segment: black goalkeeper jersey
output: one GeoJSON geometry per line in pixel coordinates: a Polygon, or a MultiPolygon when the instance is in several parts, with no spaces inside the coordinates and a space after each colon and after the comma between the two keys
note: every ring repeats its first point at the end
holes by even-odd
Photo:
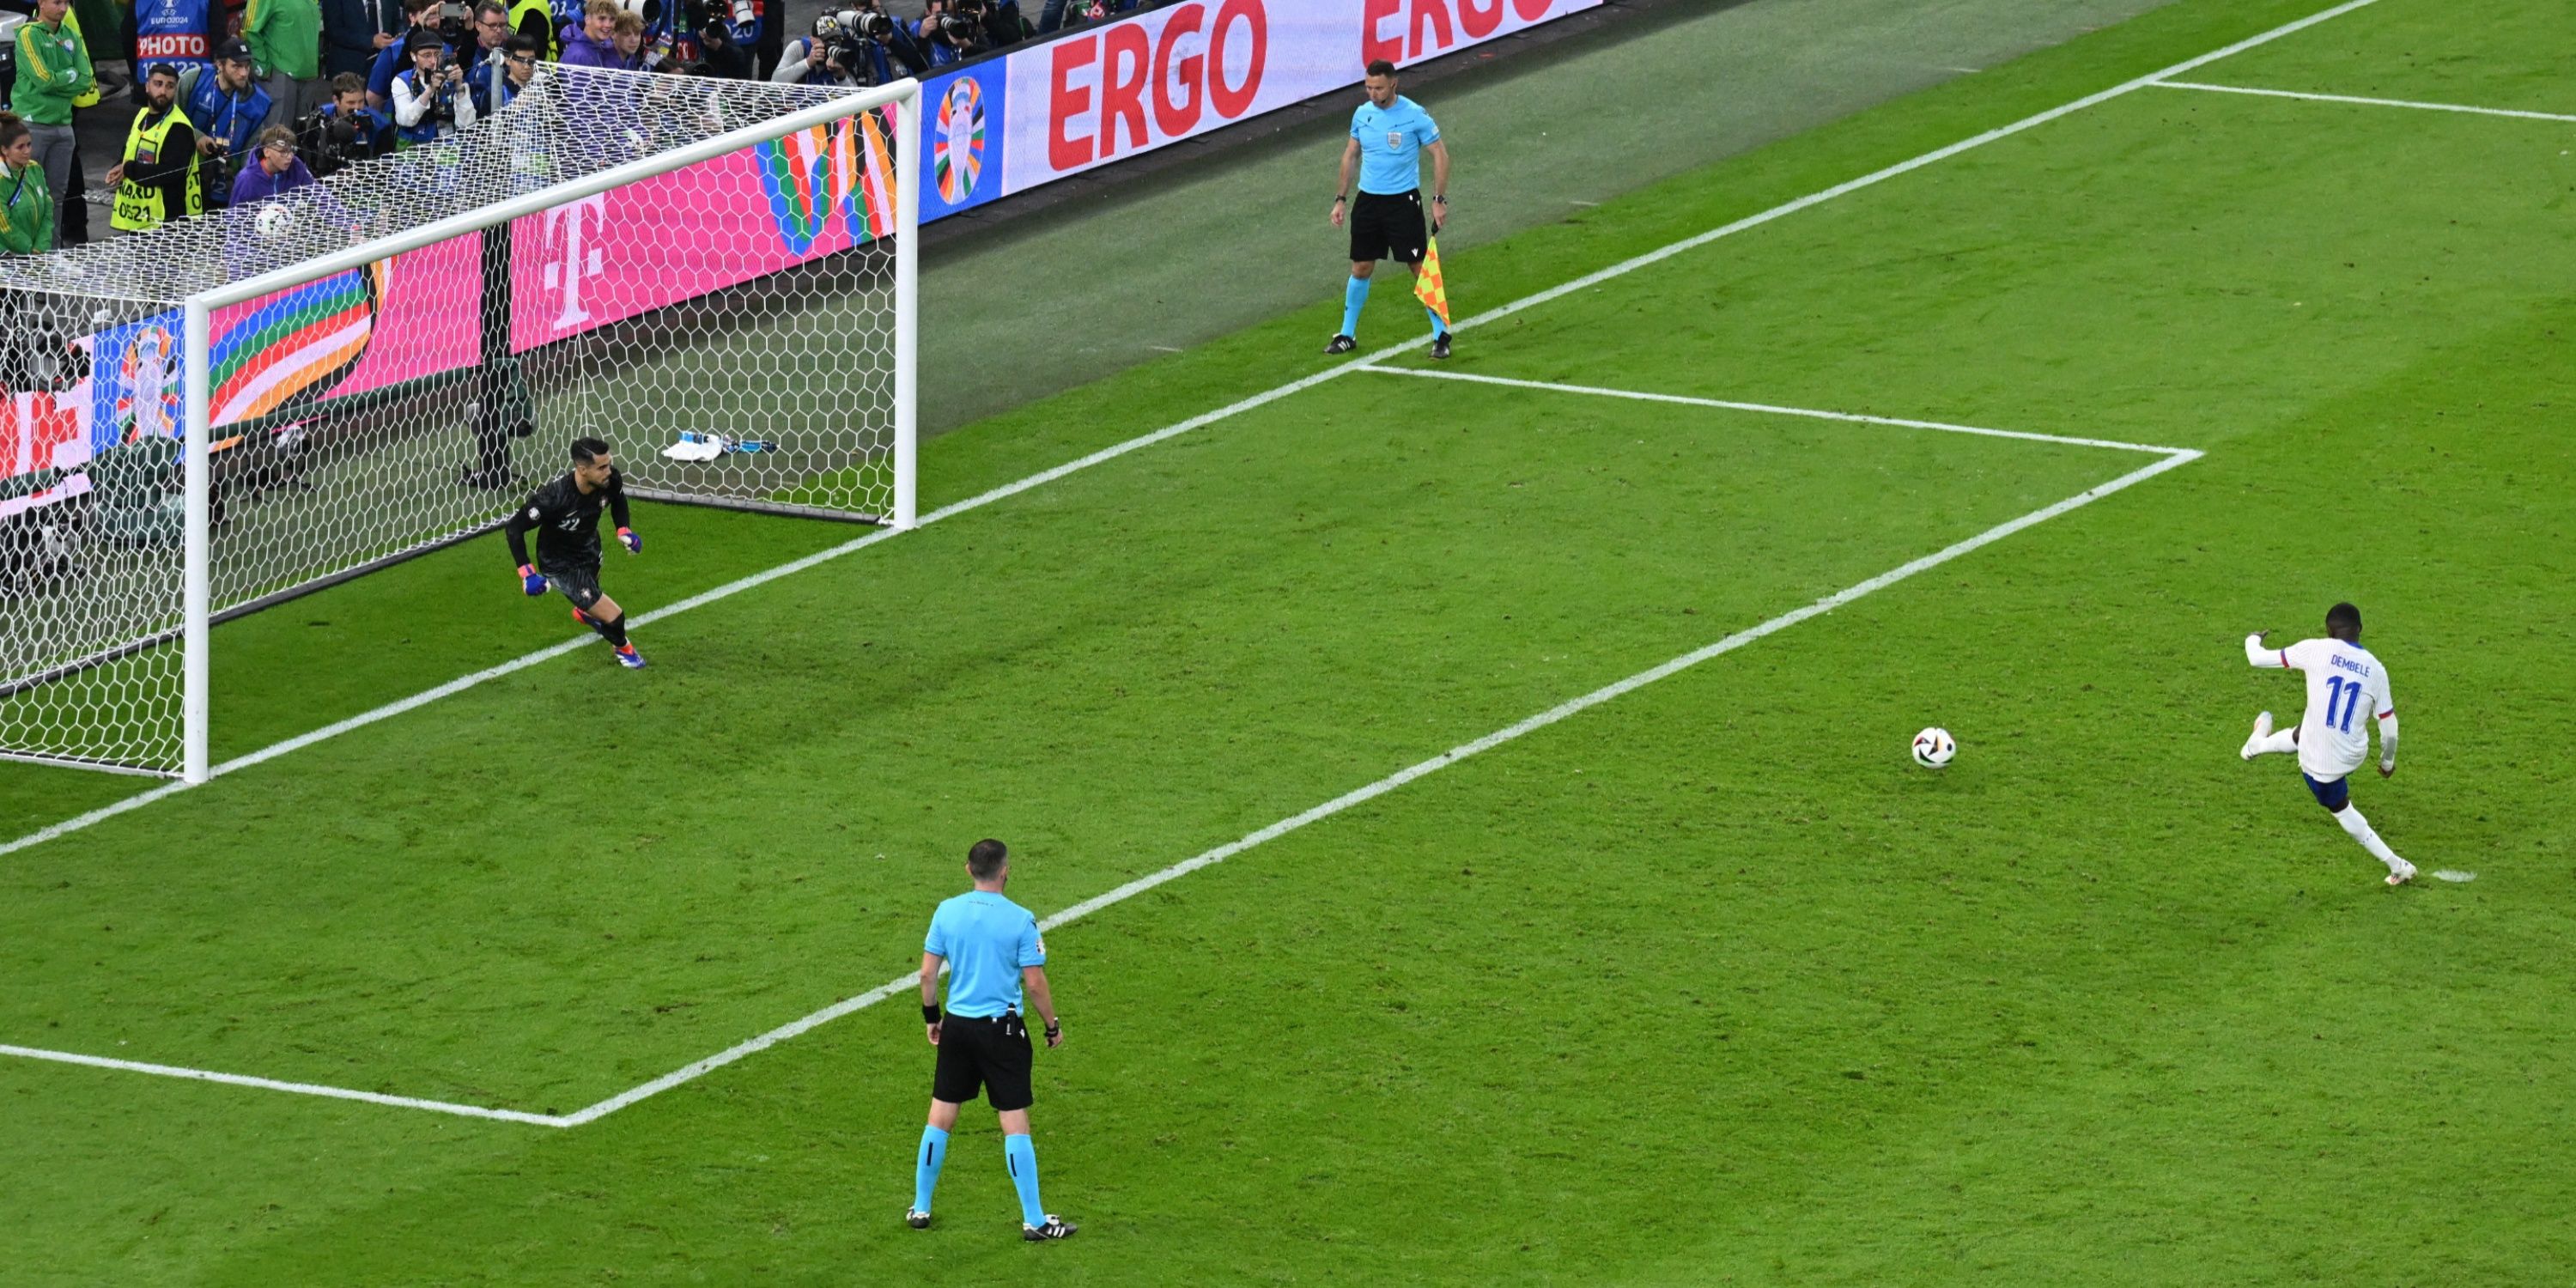
{"type": "Polygon", "coordinates": [[[584,494],[570,472],[538,488],[507,520],[504,531],[515,565],[530,565],[524,538],[530,528],[538,532],[536,568],[596,569],[602,561],[602,545],[597,529],[603,508],[611,513],[616,527],[630,527],[630,516],[621,473],[612,467],[607,483],[600,490],[584,494]]]}

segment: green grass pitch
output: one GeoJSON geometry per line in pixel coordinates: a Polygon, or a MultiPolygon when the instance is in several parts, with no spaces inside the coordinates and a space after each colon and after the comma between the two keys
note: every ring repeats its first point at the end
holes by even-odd
{"type": "MultiPolygon", "coordinates": [[[[1464,332],[1448,373],[2170,446],[2206,455],[1054,930],[1051,970],[1071,1041],[1039,1057],[1038,1146],[1049,1205],[1086,1225],[1070,1244],[1023,1246],[990,1113],[968,1108],[928,1234],[902,1228],[930,1062],[907,998],[860,1011],[584,1125],[561,1128],[0,1057],[0,1280],[12,1284],[2523,1284],[2563,1282],[2576,1257],[2576,1153],[2566,1143],[2576,897],[2562,643],[2573,628],[2576,131],[2563,122],[2147,87],[1464,332]],[[2243,632],[2304,636],[2342,598],[2362,605],[2407,728],[2400,773],[2354,796],[2402,854],[2477,879],[2391,891],[2279,760],[2233,755],[2255,710],[2297,711],[2297,683],[2243,666],[2243,632]],[[1936,775],[1904,758],[1920,725],[1956,733],[1959,761],[1936,775]]],[[[0,1043],[564,1116],[904,973],[975,837],[1014,843],[1014,898],[1053,913],[2156,461],[2130,451],[1360,371],[637,631],[654,669],[630,676],[588,647],[0,859],[0,1043]]],[[[2314,13],[2321,0],[2188,0],[1453,259],[1451,289],[1468,316],[2314,13]]],[[[221,628],[216,758],[238,756],[567,637],[562,610],[519,603],[479,542],[221,628]]],[[[2576,35],[2544,0],[2383,0],[2190,74],[2201,82],[2566,114],[2576,35]]],[[[925,511],[1316,372],[1322,306],[943,437],[924,448],[925,511]]],[[[848,540],[849,528],[655,506],[647,557],[611,563],[611,593],[642,610],[848,540]]],[[[0,830],[14,837],[137,791],[133,781],[0,765],[0,830]]],[[[1409,337],[1418,315],[1381,290],[1366,343],[1409,337]]]]}

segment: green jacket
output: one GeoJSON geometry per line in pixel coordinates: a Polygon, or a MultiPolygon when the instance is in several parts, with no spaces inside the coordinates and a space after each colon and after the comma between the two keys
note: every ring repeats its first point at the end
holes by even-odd
{"type": "Polygon", "coordinates": [[[67,20],[58,31],[48,31],[40,22],[28,21],[19,27],[16,35],[17,75],[10,108],[32,125],[71,125],[73,100],[94,87],[96,80],[83,38],[67,20]]]}
{"type": "Polygon", "coordinates": [[[311,80],[319,76],[322,29],[318,0],[248,0],[242,31],[262,74],[282,73],[294,80],[311,80]]]}
{"type": "Polygon", "coordinates": [[[52,249],[55,236],[55,203],[41,166],[33,162],[13,173],[0,163],[0,252],[19,254],[40,254],[52,249]]]}

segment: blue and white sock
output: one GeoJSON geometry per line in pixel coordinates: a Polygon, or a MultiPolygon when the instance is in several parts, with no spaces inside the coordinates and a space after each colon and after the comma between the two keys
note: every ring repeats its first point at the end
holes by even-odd
{"type": "Polygon", "coordinates": [[[1339,334],[1356,339],[1358,323],[1362,309],[1369,294],[1373,279],[1354,277],[1349,279],[1346,288],[1344,317],[1339,334]]]}
{"type": "Polygon", "coordinates": [[[916,1189],[913,1209],[926,1214],[931,1210],[932,1199],[948,1146],[949,1133],[933,1126],[925,1126],[916,1163],[916,1189]]]}
{"type": "Polygon", "coordinates": [[[1006,1135],[1005,1140],[1006,1161],[1022,1208],[1024,1223],[1031,1227],[1042,1227],[1046,1221],[1046,1213],[1040,1201],[1037,1165],[1032,1138],[1027,1135],[1006,1135]]]}
{"type": "Polygon", "coordinates": [[[1426,306],[1425,311],[1431,322],[1434,337],[1447,334],[1449,329],[1440,317],[1437,311],[1433,310],[1426,306]]]}

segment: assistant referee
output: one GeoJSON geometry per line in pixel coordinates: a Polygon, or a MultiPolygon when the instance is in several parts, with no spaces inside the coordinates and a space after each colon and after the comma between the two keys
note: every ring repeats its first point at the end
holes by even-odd
{"type": "MultiPolygon", "coordinates": [[[[1430,235],[1446,226],[1450,158],[1434,119],[1416,103],[1399,95],[1394,65],[1383,59],[1369,63],[1364,84],[1368,100],[1356,111],[1340,168],[1337,193],[1328,218],[1333,227],[1349,226],[1351,267],[1342,326],[1324,352],[1334,356],[1355,351],[1359,319],[1378,260],[1393,258],[1419,274],[1430,235]],[[1427,232],[1420,182],[1420,156],[1427,151],[1433,162],[1434,180],[1427,232]],[[1350,197],[1354,165],[1360,170],[1356,204],[1350,197]]],[[[1451,356],[1452,337],[1437,313],[1426,308],[1433,326],[1432,357],[1443,360],[1451,356]]]]}
{"type": "Polygon", "coordinates": [[[916,1196],[906,1220],[913,1229],[928,1228],[933,1194],[961,1106],[982,1091],[996,1111],[1004,1134],[1005,1156],[1022,1209],[1024,1240],[1039,1241],[1071,1237],[1079,1228],[1042,1208],[1028,1110],[1032,1102],[1033,1051],[1021,1009],[1023,987],[1042,1022],[1048,1047],[1061,1045],[1062,1033],[1043,968],[1046,953],[1034,915],[1002,895],[1009,875],[1007,846],[987,838],[972,845],[966,867],[975,889],[940,903],[926,937],[919,983],[928,1040],[937,1050],[933,1096],[916,1163],[916,1196]],[[939,1002],[938,975],[944,961],[952,973],[945,1014],[939,1002]]]}

